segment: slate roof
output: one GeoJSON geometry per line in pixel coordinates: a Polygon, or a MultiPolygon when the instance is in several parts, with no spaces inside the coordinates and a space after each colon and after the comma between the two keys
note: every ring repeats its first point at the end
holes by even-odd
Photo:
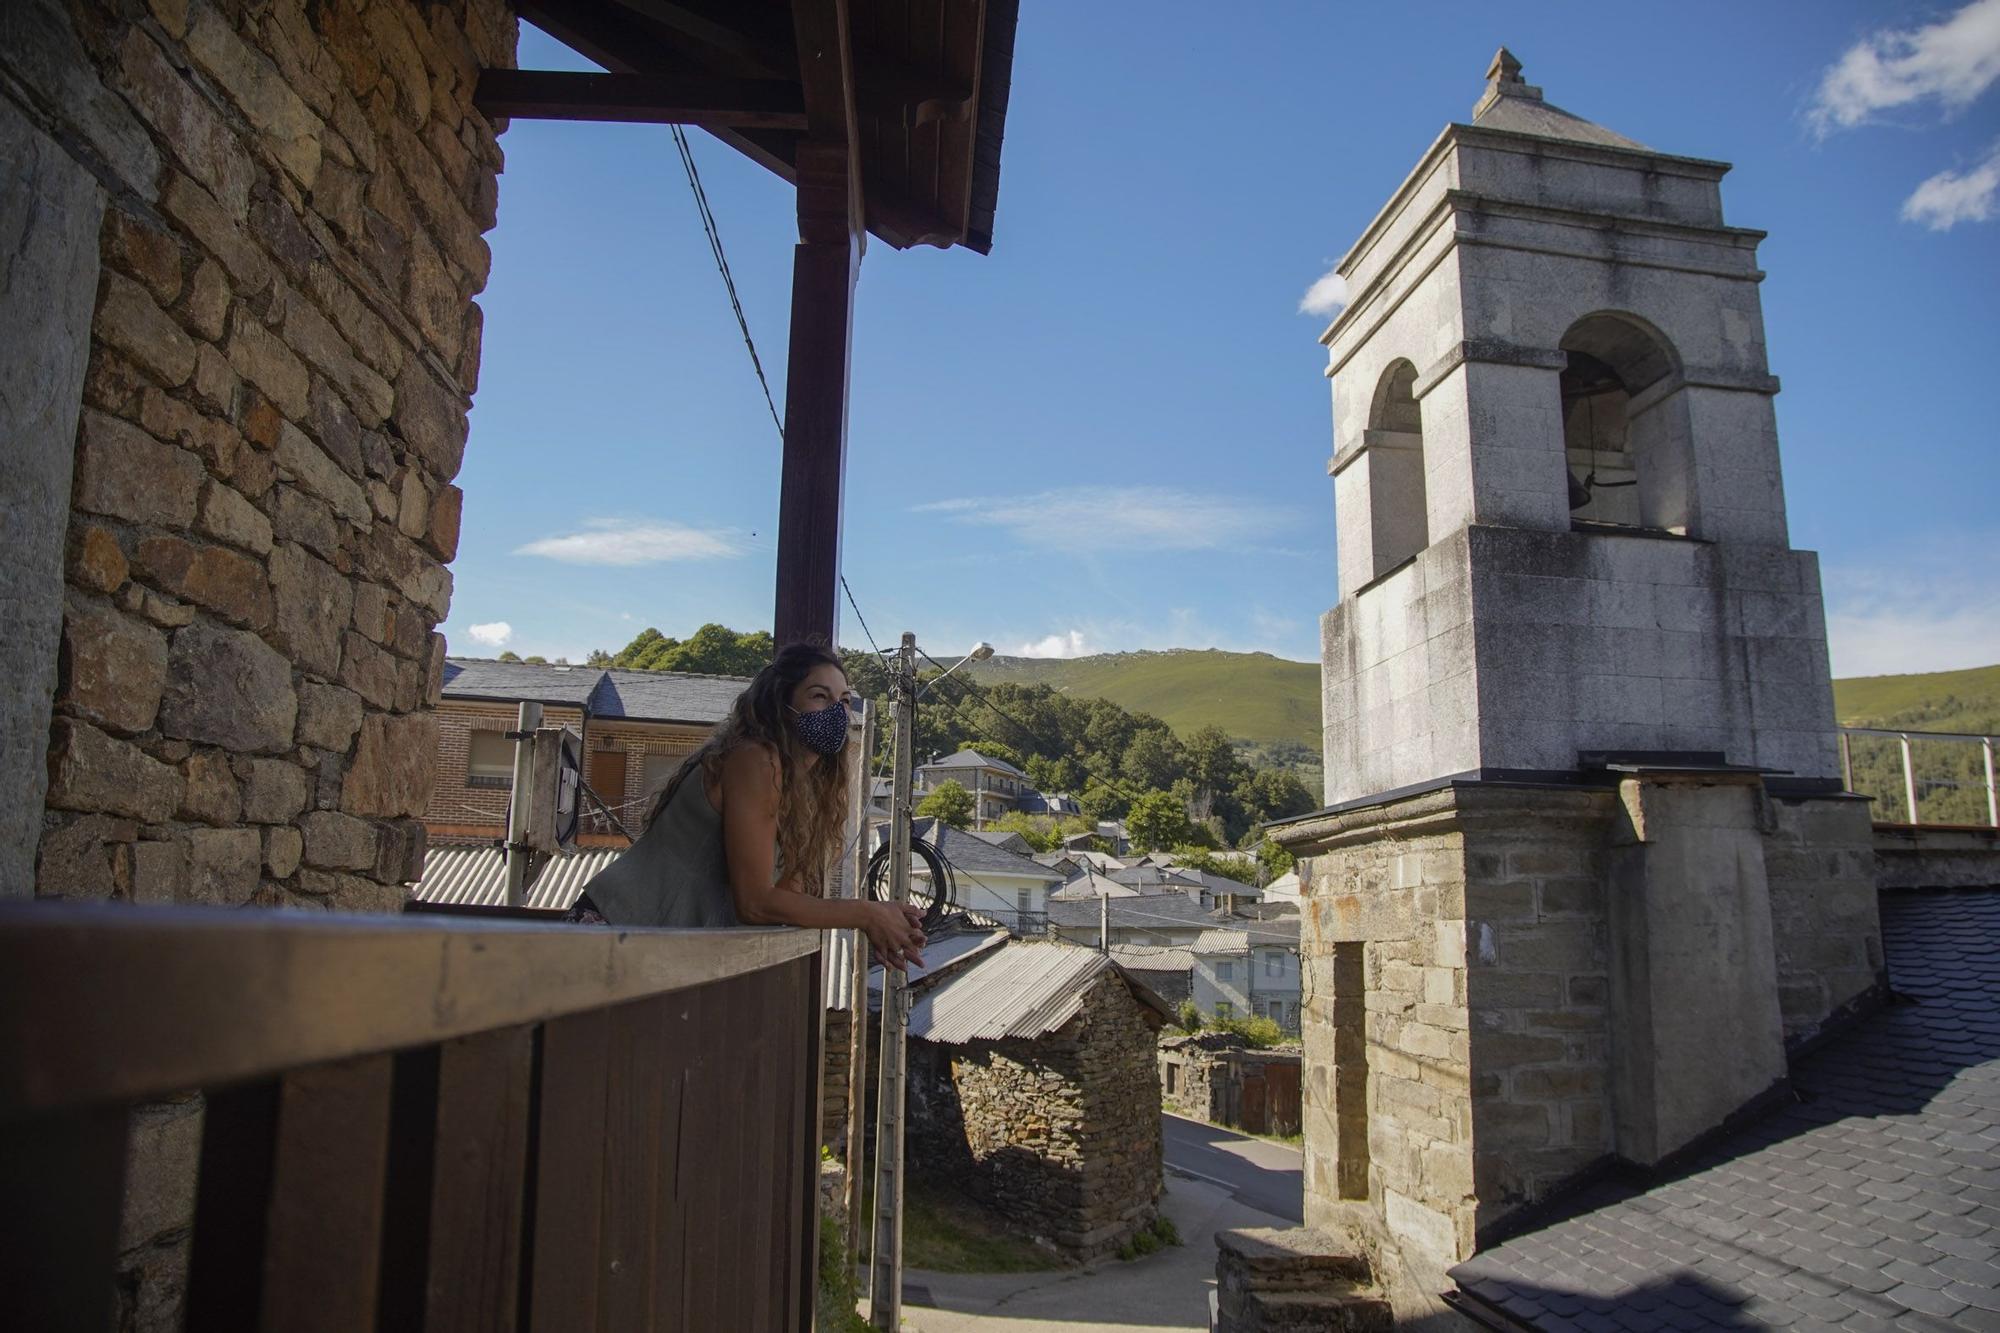
{"type": "Polygon", "coordinates": [[[1005,875],[1053,884],[1063,882],[1062,873],[1039,863],[1032,858],[993,844],[966,831],[957,829],[930,818],[912,820],[912,838],[931,842],[961,875],[976,877],[982,874],[1005,875]]]}
{"type": "Polygon", "coordinates": [[[975,769],[990,769],[1026,779],[1026,774],[1008,762],[987,756],[968,748],[946,757],[916,766],[921,771],[958,768],[975,769]]]}
{"type": "Polygon", "coordinates": [[[1802,1098],[1725,1140],[1671,1179],[1651,1186],[1607,1182],[1583,1191],[1556,1221],[1490,1249],[1451,1271],[1463,1294],[1525,1327],[1547,1331],[1673,1329],[2000,1330],[2000,915],[2000,890],[1883,893],[1880,912],[1893,988],[1914,1003],[1895,1003],[1794,1064],[1793,1081],[1802,1098]]]}
{"type": "Polygon", "coordinates": [[[748,682],[746,678],[685,673],[505,662],[483,659],[447,658],[442,697],[503,702],[535,702],[588,708],[594,718],[709,724],[720,722],[748,682]]]}
{"type": "MultiPolygon", "coordinates": [[[[1178,892],[1109,899],[1111,925],[1155,930],[1188,929],[1199,930],[1217,927],[1227,919],[1178,892]]],[[[1051,897],[1048,906],[1048,915],[1051,926],[1097,928],[1100,918],[1099,901],[1065,901],[1051,897]]]]}

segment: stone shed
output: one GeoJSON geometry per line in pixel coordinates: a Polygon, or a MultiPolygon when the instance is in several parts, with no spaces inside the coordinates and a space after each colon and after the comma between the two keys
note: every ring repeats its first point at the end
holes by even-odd
{"type": "Polygon", "coordinates": [[[1098,951],[1058,943],[1014,941],[967,955],[963,967],[934,972],[918,981],[910,1019],[908,1138],[912,1176],[959,1184],[999,1213],[1072,1258],[1085,1261],[1114,1251],[1155,1217],[1162,1186],[1162,1143],[1154,1042],[1167,1017],[1165,1005],[1098,951]]]}

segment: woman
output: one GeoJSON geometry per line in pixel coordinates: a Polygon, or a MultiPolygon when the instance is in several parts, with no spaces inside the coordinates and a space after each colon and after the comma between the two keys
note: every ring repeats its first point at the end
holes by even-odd
{"type": "Polygon", "coordinates": [[[922,965],[921,913],[913,906],[823,897],[826,870],[839,850],[847,809],[848,682],[837,657],[815,645],[795,644],[782,649],[737,698],[728,716],[664,786],[637,841],[616,863],[593,879],[570,913],[571,920],[637,927],[724,927],[783,924],[811,928],[859,927],[886,966],[922,965]]]}

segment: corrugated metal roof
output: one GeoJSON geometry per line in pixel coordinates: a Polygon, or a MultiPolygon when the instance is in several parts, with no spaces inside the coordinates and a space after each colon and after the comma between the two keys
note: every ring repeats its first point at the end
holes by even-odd
{"type": "Polygon", "coordinates": [[[954,971],[920,992],[911,1008],[909,1034],[911,1038],[950,1044],[1018,1038],[1034,1038],[1060,1028],[1078,1013],[1086,991],[1099,975],[1112,969],[1111,960],[1097,950],[1037,941],[1015,941],[962,969],[954,971]]]}
{"type": "Polygon", "coordinates": [[[1128,945],[1113,944],[1110,949],[1110,958],[1121,966],[1134,971],[1190,971],[1194,965],[1194,955],[1191,949],[1160,946],[1128,945]]]}
{"type": "Polygon", "coordinates": [[[1201,932],[1189,947],[1192,953],[1200,955],[1222,955],[1247,953],[1249,946],[1249,935],[1243,930],[1209,929],[1201,932]]]}
{"type": "MultiPolygon", "coordinates": [[[[504,906],[506,902],[506,869],[503,849],[492,846],[435,846],[427,849],[422,879],[413,888],[413,895],[418,901],[478,906],[504,906]]],[[[567,911],[588,882],[617,859],[623,848],[591,848],[551,858],[527,893],[526,907],[567,911]]]]}
{"type": "MultiPolygon", "coordinates": [[[[1004,928],[985,931],[956,931],[931,938],[924,947],[925,965],[908,969],[907,978],[914,984],[940,975],[977,956],[1007,943],[1009,934],[1004,928]]],[[[879,1005],[879,995],[882,984],[882,968],[871,960],[868,984],[872,996],[871,1003],[879,1005]]]]}

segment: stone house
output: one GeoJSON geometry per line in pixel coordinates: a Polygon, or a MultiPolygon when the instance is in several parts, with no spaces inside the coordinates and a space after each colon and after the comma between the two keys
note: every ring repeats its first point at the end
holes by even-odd
{"type": "Polygon", "coordinates": [[[1166,1109],[1177,1115],[1260,1134],[1294,1135],[1300,1133],[1302,1056],[1298,1050],[1251,1049],[1236,1034],[1207,1032],[1163,1038],[1159,1044],[1160,1095],[1166,1109]]]}
{"type": "Polygon", "coordinates": [[[1168,1016],[1165,1005],[1098,951],[1044,941],[1004,940],[972,951],[913,980],[909,1034],[908,1130],[911,1173],[962,1188],[1069,1258],[1081,1261],[1111,1253],[1156,1216],[1163,1162],[1155,1041],[1168,1016]]]}
{"type": "Polygon", "coordinates": [[[915,767],[915,789],[920,792],[930,792],[948,781],[955,781],[973,796],[972,826],[975,830],[1005,813],[1019,809],[1022,798],[1035,792],[1026,774],[1010,763],[968,748],[915,767]]]}
{"type": "MultiPolygon", "coordinates": [[[[581,734],[587,784],[633,828],[661,784],[724,717],[748,680],[736,677],[447,658],[438,709],[436,771],[423,819],[433,842],[490,841],[503,835],[512,779],[513,744],[505,735],[516,727],[518,704],[533,701],[544,705],[544,726],[570,726],[581,734]]],[[[623,846],[627,840],[602,818],[588,817],[579,828],[580,845],[623,846]]]]}

